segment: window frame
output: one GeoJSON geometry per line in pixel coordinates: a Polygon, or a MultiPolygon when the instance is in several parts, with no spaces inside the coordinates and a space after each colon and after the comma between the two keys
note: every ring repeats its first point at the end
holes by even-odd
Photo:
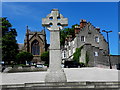
{"type": "Polygon", "coordinates": [[[85,42],[85,36],[81,36],[81,42],[85,42]]]}
{"type": "Polygon", "coordinates": [[[95,42],[99,43],[100,39],[99,41],[99,36],[95,36],[95,42]]]}
{"type": "Polygon", "coordinates": [[[94,57],[95,55],[96,57],[100,55],[99,54],[96,50],[94,53],[94,57]]]}
{"type": "Polygon", "coordinates": [[[38,40],[34,40],[31,45],[31,53],[34,55],[40,55],[40,46],[38,40]],[[33,51],[33,49],[34,49],[34,50],[33,51]]]}

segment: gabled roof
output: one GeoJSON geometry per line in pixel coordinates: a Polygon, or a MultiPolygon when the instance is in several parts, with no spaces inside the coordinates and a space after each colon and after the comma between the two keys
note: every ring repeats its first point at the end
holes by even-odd
{"type": "Polygon", "coordinates": [[[38,38],[39,36],[39,40],[40,38],[42,42],[44,42],[42,38],[38,35],[38,32],[34,32],[33,36],[28,40],[30,40],[37,35],[38,38]]]}

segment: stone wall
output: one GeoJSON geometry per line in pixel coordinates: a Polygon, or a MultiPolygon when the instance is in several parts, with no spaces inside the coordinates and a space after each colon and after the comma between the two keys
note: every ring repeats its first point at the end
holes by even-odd
{"type": "Polygon", "coordinates": [[[112,55],[110,56],[112,65],[114,65],[120,63],[120,55],[112,55]]]}
{"type": "MultiPolygon", "coordinates": [[[[109,58],[104,52],[104,50],[100,49],[98,48],[100,47],[95,47],[90,44],[87,44],[83,45],[83,48],[81,54],[80,62],[84,62],[85,64],[86,60],[86,55],[85,54],[87,53],[88,54],[89,58],[89,60],[88,65],[92,67],[95,66],[96,67],[100,67],[109,68],[109,58]],[[98,54],[98,56],[95,56],[95,52],[99,53],[98,54]],[[86,53],[82,53],[85,52],[86,52],[86,53]]],[[[112,67],[116,68],[116,66],[119,62],[120,64],[120,55],[111,55],[110,58],[112,66],[112,67]]]]}

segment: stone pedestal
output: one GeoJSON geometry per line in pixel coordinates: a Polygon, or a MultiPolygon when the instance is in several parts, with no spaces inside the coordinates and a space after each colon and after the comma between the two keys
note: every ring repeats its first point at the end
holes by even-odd
{"type": "Polygon", "coordinates": [[[55,71],[48,70],[48,72],[45,79],[45,82],[67,82],[66,76],[63,70],[63,69],[55,71]]]}
{"type": "Polygon", "coordinates": [[[61,67],[61,60],[62,62],[60,47],[60,29],[62,26],[66,26],[67,24],[67,18],[63,18],[63,17],[59,12],[57,9],[53,9],[50,14],[49,13],[47,17],[42,19],[42,25],[47,27],[47,28],[50,32],[50,49],[49,53],[50,51],[50,57],[49,55],[50,59],[49,67],[45,80],[45,82],[67,82],[66,76],[63,69],[61,67]]]}
{"type": "Polygon", "coordinates": [[[48,72],[45,79],[45,82],[66,82],[67,81],[66,78],[65,74],[62,68],[61,67],[61,59],[62,61],[61,56],[60,45],[60,41],[59,30],[55,30],[57,31],[50,31],[50,63],[48,72]]]}

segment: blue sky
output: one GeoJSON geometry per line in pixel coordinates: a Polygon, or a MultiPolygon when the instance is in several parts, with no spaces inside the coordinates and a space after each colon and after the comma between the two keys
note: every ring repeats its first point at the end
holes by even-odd
{"type": "MultiPolygon", "coordinates": [[[[80,19],[85,19],[89,22],[90,22],[96,27],[100,27],[102,31],[103,30],[112,30],[113,32],[109,34],[110,40],[110,42],[111,54],[116,55],[114,54],[118,54],[118,3],[116,2],[55,2],[57,3],[53,2],[5,2],[3,3],[2,4],[2,15],[3,17],[7,17],[10,22],[17,31],[18,33],[17,39],[18,43],[24,43],[25,34],[26,30],[26,25],[28,25],[30,30],[35,31],[41,31],[43,28],[41,22],[42,18],[46,17],[46,15],[50,13],[51,9],[55,8],[59,9],[60,13],[64,15],[63,16],[68,18],[69,22],[68,23],[69,25],[65,28],[70,27],[75,24],[79,24],[80,23],[80,19]]],[[[46,30],[47,36],[47,41],[49,44],[49,32],[50,31],[46,30]]],[[[106,34],[104,33],[102,33],[105,37],[106,39],[106,34]]]]}

